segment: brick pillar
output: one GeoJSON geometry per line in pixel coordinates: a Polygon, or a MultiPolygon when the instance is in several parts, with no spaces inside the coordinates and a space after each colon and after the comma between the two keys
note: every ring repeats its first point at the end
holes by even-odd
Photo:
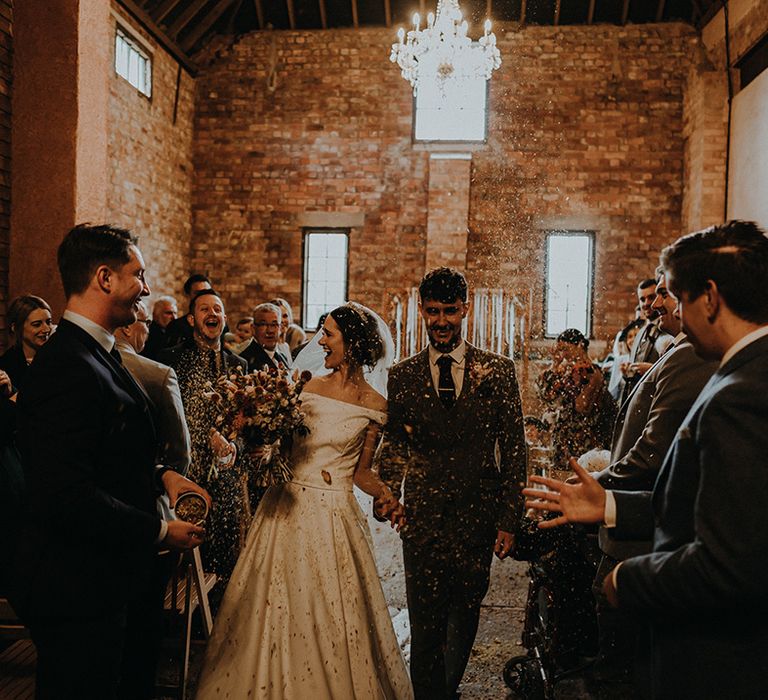
{"type": "Polygon", "coordinates": [[[10,294],[35,293],[47,299],[58,316],[65,302],[56,265],[56,249],[64,234],[75,223],[86,220],[100,223],[106,213],[107,175],[107,119],[109,62],[111,54],[109,34],[109,3],[102,0],[25,0],[14,7],[14,85],[12,107],[12,178],[13,204],[11,213],[10,294]]]}
{"type": "Polygon", "coordinates": [[[425,266],[427,271],[439,266],[447,266],[465,270],[467,259],[467,245],[471,160],[471,153],[434,153],[430,156],[427,237],[425,266]]]}

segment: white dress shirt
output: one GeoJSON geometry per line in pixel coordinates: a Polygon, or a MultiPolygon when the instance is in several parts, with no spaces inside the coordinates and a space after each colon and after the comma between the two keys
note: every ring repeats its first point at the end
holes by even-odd
{"type": "Polygon", "coordinates": [[[456,398],[460,395],[462,389],[465,369],[466,342],[462,339],[458,346],[449,353],[444,353],[436,349],[433,345],[429,344],[429,356],[430,370],[434,388],[437,393],[439,385],[439,367],[437,364],[437,360],[444,355],[449,355],[453,360],[451,367],[451,371],[456,391],[456,398]]]}

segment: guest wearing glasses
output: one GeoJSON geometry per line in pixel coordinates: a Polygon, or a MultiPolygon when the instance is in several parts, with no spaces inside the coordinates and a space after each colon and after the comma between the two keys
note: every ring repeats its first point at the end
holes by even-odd
{"type": "Polygon", "coordinates": [[[255,308],[253,314],[253,341],[240,353],[241,357],[247,361],[249,371],[277,368],[281,366],[288,368],[290,364],[287,358],[277,349],[278,340],[281,330],[281,308],[271,303],[262,303],[255,308]]]}

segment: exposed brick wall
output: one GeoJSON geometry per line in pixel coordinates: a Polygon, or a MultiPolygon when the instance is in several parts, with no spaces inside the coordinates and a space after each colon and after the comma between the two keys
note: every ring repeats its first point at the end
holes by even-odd
{"type": "MultiPolygon", "coordinates": [[[[425,267],[429,177],[428,153],[411,145],[411,94],[396,68],[385,60],[391,30],[366,29],[355,31],[253,33],[220,53],[198,79],[193,206],[193,266],[208,268],[229,297],[230,309],[245,310],[254,302],[277,293],[297,304],[301,291],[301,215],[308,211],[365,212],[365,225],[352,231],[350,243],[350,296],[383,311],[390,294],[417,283],[425,267]],[[275,88],[268,89],[272,65],[275,88]]],[[[504,64],[492,79],[489,143],[472,155],[467,265],[472,283],[504,287],[523,294],[534,288],[534,331],[541,329],[544,230],[551,228],[594,229],[597,240],[595,335],[605,339],[632,314],[634,283],[654,270],[660,248],[683,231],[681,217],[684,169],[683,110],[684,86],[699,39],[689,26],[665,25],[640,26],[497,28],[504,64]]]]}
{"type": "Polygon", "coordinates": [[[4,348],[7,340],[6,315],[8,296],[8,281],[10,250],[11,162],[10,152],[11,144],[11,98],[12,76],[12,32],[13,4],[12,0],[0,0],[0,351],[4,348]]]}
{"type": "Polygon", "coordinates": [[[188,274],[191,236],[192,133],[194,101],[194,79],[182,69],[180,76],[175,122],[174,115],[177,87],[178,63],[151,39],[127,20],[120,24],[132,34],[141,37],[152,47],[153,67],[151,100],[142,95],[129,83],[113,71],[111,75],[109,125],[110,190],[108,197],[108,218],[111,222],[134,230],[140,237],[140,245],[147,264],[147,278],[154,294],[173,293],[181,301],[181,285],[188,274]]]}

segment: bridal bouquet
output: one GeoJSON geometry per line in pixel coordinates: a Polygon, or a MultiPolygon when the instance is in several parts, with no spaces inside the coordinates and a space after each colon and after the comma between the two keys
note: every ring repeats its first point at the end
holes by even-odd
{"type": "Polygon", "coordinates": [[[259,454],[255,464],[256,482],[259,486],[269,486],[288,481],[293,477],[290,466],[280,450],[281,441],[296,432],[303,435],[308,432],[301,409],[300,393],[311,376],[310,372],[303,372],[296,383],[292,383],[287,370],[283,368],[244,374],[240,371],[220,377],[215,384],[206,386],[208,396],[217,404],[219,411],[213,426],[230,441],[235,441],[244,450],[259,454]]]}

